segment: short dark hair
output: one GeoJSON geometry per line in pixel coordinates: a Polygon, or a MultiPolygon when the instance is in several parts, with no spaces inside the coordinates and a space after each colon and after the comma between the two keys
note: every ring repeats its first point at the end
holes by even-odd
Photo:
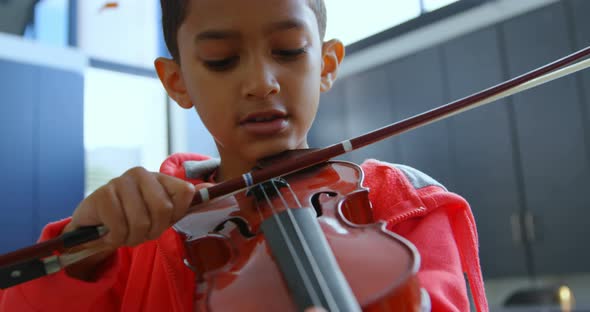
{"type": "MultiPolygon", "coordinates": [[[[179,54],[177,38],[178,30],[184,21],[187,13],[190,0],[160,0],[161,4],[162,18],[162,27],[165,43],[172,57],[177,61],[179,61],[179,54]]],[[[327,13],[324,0],[307,0],[308,4],[316,16],[321,41],[325,38],[327,19],[327,13]]]]}

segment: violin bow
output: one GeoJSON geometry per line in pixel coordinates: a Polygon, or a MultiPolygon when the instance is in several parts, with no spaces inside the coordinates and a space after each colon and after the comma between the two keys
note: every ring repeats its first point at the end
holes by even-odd
{"type": "MultiPolygon", "coordinates": [[[[202,203],[243,190],[264,181],[289,174],[316,165],[365,146],[408,131],[427,125],[521,92],[590,67],[590,59],[582,60],[590,54],[590,46],[524,74],[479,92],[439,107],[345,141],[320,149],[314,150],[287,161],[275,163],[264,168],[246,173],[241,176],[210,187],[201,189],[195,194],[189,211],[197,210],[202,203]]],[[[64,234],[54,239],[0,256],[0,289],[10,287],[27,281],[58,272],[65,267],[102,251],[100,247],[87,249],[73,253],[67,253],[66,249],[97,239],[109,231],[103,226],[89,226],[64,234]],[[57,254],[66,251],[63,255],[57,254]]]]}
{"type": "Polygon", "coordinates": [[[192,201],[193,206],[203,203],[218,197],[228,195],[267,180],[289,174],[312,166],[376,142],[435,122],[529,89],[584,69],[590,66],[590,59],[579,61],[590,54],[590,46],[522,75],[466,97],[450,103],[356,137],[321,149],[313,150],[288,161],[280,162],[258,170],[246,173],[241,176],[207,188],[200,189],[192,201]]]}

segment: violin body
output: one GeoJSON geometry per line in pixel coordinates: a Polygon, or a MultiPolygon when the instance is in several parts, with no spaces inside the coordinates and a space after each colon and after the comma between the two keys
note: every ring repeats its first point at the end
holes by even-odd
{"type": "Polygon", "coordinates": [[[412,244],[385,228],[385,223],[374,220],[367,189],[362,187],[363,173],[360,167],[349,162],[331,161],[284,177],[270,185],[253,187],[249,190],[211,201],[201,206],[173,227],[185,238],[185,262],[196,274],[196,311],[303,311],[306,307],[320,305],[331,311],[418,311],[420,307],[420,291],[416,275],[419,265],[419,256],[412,244]],[[333,308],[329,302],[351,301],[333,308]],[[328,296],[317,295],[328,291],[328,296]]]}

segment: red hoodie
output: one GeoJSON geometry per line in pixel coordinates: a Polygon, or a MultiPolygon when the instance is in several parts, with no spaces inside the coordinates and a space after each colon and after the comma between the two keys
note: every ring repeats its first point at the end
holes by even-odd
{"type": "MultiPolygon", "coordinates": [[[[466,201],[457,195],[447,191],[439,184],[424,174],[412,168],[368,159],[362,166],[365,173],[364,187],[368,187],[376,218],[386,220],[390,229],[411,241],[417,248],[421,257],[421,265],[418,277],[421,285],[429,294],[433,311],[469,311],[469,304],[464,276],[466,274],[477,311],[488,311],[479,262],[477,232],[472,214],[466,201]]],[[[182,243],[179,235],[172,229],[168,229],[160,238],[132,248],[126,247],[121,248],[101,266],[98,281],[86,282],[71,278],[62,271],[0,292],[0,311],[146,311],[174,311],[193,312],[195,287],[194,273],[182,263],[182,243]]],[[[187,173],[188,165],[208,158],[195,154],[174,154],[162,164],[160,171],[195,183],[204,182],[187,173]]],[[[40,242],[59,235],[69,219],[46,225],[42,233],[40,242]]]]}

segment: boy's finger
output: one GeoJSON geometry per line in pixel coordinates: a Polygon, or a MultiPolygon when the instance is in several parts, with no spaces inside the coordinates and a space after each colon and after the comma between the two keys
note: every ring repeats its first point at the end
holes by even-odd
{"type": "Polygon", "coordinates": [[[150,219],[151,219],[151,227],[147,237],[150,239],[154,239],[158,237],[168,228],[171,223],[172,217],[174,210],[174,205],[170,197],[162,184],[158,180],[154,174],[142,168],[138,168],[134,173],[138,183],[142,198],[146,204],[150,219]]]}
{"type": "Polygon", "coordinates": [[[204,182],[206,183],[202,183],[195,185],[194,184],[196,191],[197,189],[197,191],[201,189],[210,187],[216,185],[212,183],[208,183],[204,182]]]}
{"type": "Polygon", "coordinates": [[[151,217],[144,201],[141,196],[138,184],[133,177],[124,175],[114,180],[117,193],[125,213],[129,230],[125,245],[130,246],[138,245],[148,239],[148,234],[151,228],[151,217]]]}
{"type": "Polygon", "coordinates": [[[127,219],[123,211],[122,205],[113,184],[108,184],[98,191],[95,202],[91,200],[88,204],[93,205],[92,210],[96,211],[100,223],[104,224],[109,230],[107,234],[104,238],[105,242],[110,245],[116,247],[123,245],[127,238],[129,229],[127,223],[127,219]]]}
{"type": "Polygon", "coordinates": [[[103,225],[110,229],[106,235],[101,238],[106,244],[113,246],[117,246],[122,244],[127,234],[126,229],[127,220],[121,212],[117,215],[112,212],[120,210],[121,205],[111,184],[107,184],[99,188],[80,203],[73,213],[71,222],[64,228],[64,232],[73,231],[81,227],[88,226],[103,225]]]}
{"type": "Polygon", "coordinates": [[[178,178],[173,177],[158,173],[156,176],[159,181],[166,191],[174,206],[171,221],[169,226],[182,218],[187,212],[195,193],[195,186],[191,183],[178,178]]]}

